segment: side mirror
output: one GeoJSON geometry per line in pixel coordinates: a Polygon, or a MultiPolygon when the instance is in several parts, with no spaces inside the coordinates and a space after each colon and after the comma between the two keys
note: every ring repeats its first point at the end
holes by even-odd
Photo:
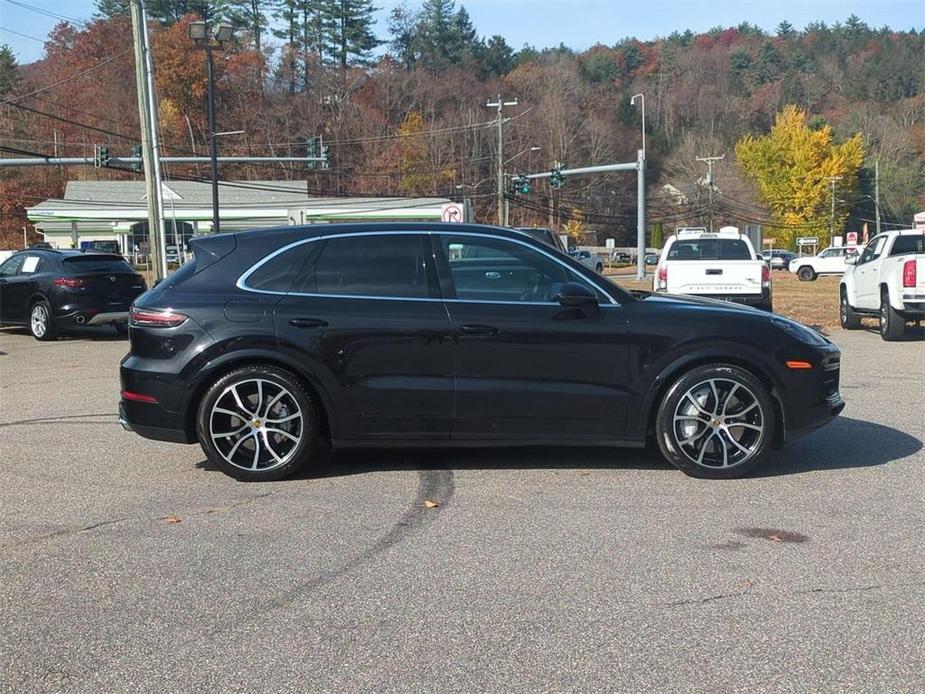
{"type": "Polygon", "coordinates": [[[568,282],[563,284],[555,300],[563,307],[572,308],[590,309],[594,311],[598,310],[598,300],[596,295],[592,291],[582,284],[574,282],[568,282]]]}
{"type": "Polygon", "coordinates": [[[856,265],[858,262],[858,255],[854,254],[845,257],[845,264],[850,265],[856,265]]]}

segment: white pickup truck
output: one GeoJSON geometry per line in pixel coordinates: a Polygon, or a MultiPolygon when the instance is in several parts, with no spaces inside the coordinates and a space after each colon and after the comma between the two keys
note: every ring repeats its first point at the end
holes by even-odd
{"type": "Polygon", "coordinates": [[[722,230],[716,233],[708,232],[702,229],[681,229],[667,240],[660,256],[654,276],[654,291],[701,296],[747,304],[772,311],[772,293],[770,271],[767,264],[755,251],[749,238],[735,231],[722,230]]]}
{"type": "Polygon", "coordinates": [[[840,320],[842,328],[857,329],[863,316],[878,316],[881,337],[887,341],[897,340],[904,334],[906,321],[925,321],[925,230],[908,229],[881,233],[870,240],[861,254],[847,259],[848,267],[840,283],[840,320]]]}

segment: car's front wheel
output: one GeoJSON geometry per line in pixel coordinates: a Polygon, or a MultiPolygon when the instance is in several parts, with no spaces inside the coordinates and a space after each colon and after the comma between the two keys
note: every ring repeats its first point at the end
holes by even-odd
{"type": "Polygon", "coordinates": [[[799,279],[802,281],[812,281],[816,279],[816,274],[812,267],[808,266],[804,266],[799,269],[797,274],[799,279]]]}
{"type": "Polygon", "coordinates": [[[656,416],[655,433],[659,448],[666,459],[688,475],[701,478],[722,479],[744,476],[763,462],[774,439],[777,422],[774,407],[767,387],[749,372],[737,366],[718,364],[698,367],[679,377],[670,387],[661,402],[656,416]]]}
{"type": "Polygon", "coordinates": [[[29,323],[30,331],[34,338],[41,341],[51,341],[57,339],[58,335],[57,325],[55,323],[50,304],[46,300],[42,299],[34,304],[30,311],[30,321],[29,323]]]}
{"type": "Polygon", "coordinates": [[[218,379],[207,391],[200,404],[197,419],[197,430],[200,443],[209,460],[225,473],[242,481],[269,481],[282,479],[294,473],[305,465],[315,451],[318,434],[315,408],[311,397],[297,378],[287,370],[265,365],[250,365],[236,370],[218,379]]]}

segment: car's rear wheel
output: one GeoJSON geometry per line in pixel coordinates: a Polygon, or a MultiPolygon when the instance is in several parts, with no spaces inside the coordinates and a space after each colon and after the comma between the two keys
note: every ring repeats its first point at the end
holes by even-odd
{"type": "Polygon", "coordinates": [[[816,274],[812,267],[804,266],[799,269],[797,274],[799,279],[802,281],[812,281],[816,279],[816,274]]]}
{"type": "Polygon", "coordinates": [[[50,304],[43,299],[36,302],[32,307],[30,311],[30,321],[29,323],[30,331],[35,339],[42,341],[52,341],[57,339],[59,332],[53,316],[52,310],[50,304]]]}
{"type": "Polygon", "coordinates": [[[678,378],[667,391],[658,409],[655,428],[656,439],[663,456],[686,474],[699,478],[722,479],[744,476],[762,463],[775,437],[776,415],[768,388],[749,372],[737,366],[718,364],[698,367],[678,378]]]}
{"type": "Polygon", "coordinates": [[[861,319],[855,312],[853,308],[848,301],[846,288],[842,287],[840,293],[840,323],[842,328],[846,330],[854,330],[859,328],[861,323],[861,319]]]}
{"type": "Polygon", "coordinates": [[[879,317],[879,328],[882,339],[886,341],[894,341],[899,339],[903,336],[905,329],[905,318],[891,306],[887,289],[881,289],[879,317]]]}
{"type": "Polygon", "coordinates": [[[283,479],[305,466],[317,448],[318,429],[315,408],[311,397],[297,378],[289,372],[279,368],[265,365],[251,365],[236,370],[218,379],[207,391],[198,409],[197,428],[199,441],[208,459],[225,473],[242,481],[267,481],[283,479]]]}

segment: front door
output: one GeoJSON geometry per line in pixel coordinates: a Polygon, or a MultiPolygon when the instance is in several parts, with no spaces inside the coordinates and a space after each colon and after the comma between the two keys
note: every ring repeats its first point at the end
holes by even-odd
{"type": "Polygon", "coordinates": [[[877,309],[879,305],[879,262],[886,240],[886,235],[875,236],[868,244],[857,261],[855,272],[855,288],[857,299],[857,308],[870,309],[877,309]]]}
{"type": "Polygon", "coordinates": [[[627,390],[627,331],[622,308],[590,280],[550,252],[541,251],[529,243],[485,235],[441,233],[432,236],[455,342],[456,395],[454,439],[495,440],[577,441],[616,440],[623,438],[627,390]],[[601,306],[595,311],[563,307],[554,299],[565,282],[583,283],[597,295],[601,306]]]}
{"type": "Polygon", "coordinates": [[[426,235],[410,233],[359,233],[334,236],[307,244],[315,247],[301,273],[302,278],[275,307],[275,323],[281,349],[295,351],[301,359],[308,361],[329,397],[337,426],[336,437],[343,441],[363,439],[449,439],[452,426],[453,386],[452,346],[448,318],[441,297],[426,235]]]}
{"type": "Polygon", "coordinates": [[[28,259],[33,273],[37,269],[38,257],[33,255],[20,254],[10,258],[0,266],[0,322],[9,323],[21,323],[28,320],[28,307],[27,303],[31,293],[32,281],[29,275],[23,273],[24,262],[28,259]]]}

